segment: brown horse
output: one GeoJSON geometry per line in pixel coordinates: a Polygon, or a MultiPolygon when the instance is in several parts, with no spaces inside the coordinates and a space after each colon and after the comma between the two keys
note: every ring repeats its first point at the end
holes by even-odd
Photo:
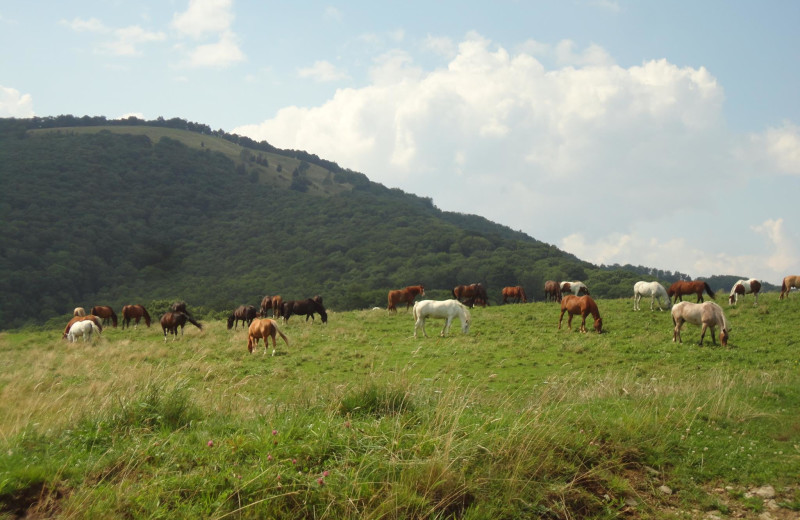
{"type": "Polygon", "coordinates": [[[125,305],[122,309],[122,328],[129,327],[132,319],[134,320],[134,326],[137,327],[141,319],[144,318],[146,326],[150,328],[151,322],[151,317],[143,305],[133,304],[135,305],[125,305]]]}
{"type": "Polygon", "coordinates": [[[716,297],[708,283],[702,280],[692,281],[685,281],[681,280],[673,283],[668,290],[668,295],[672,302],[683,301],[682,295],[687,295],[696,294],[698,303],[705,301],[702,295],[705,290],[712,299],[716,297]]]}
{"type": "Polygon", "coordinates": [[[786,295],[787,299],[791,288],[800,288],[800,275],[789,275],[784,278],[782,282],[780,297],[781,301],[786,295]]]}
{"type": "Polygon", "coordinates": [[[600,334],[602,331],[602,320],[597,306],[594,300],[588,295],[583,296],[565,295],[561,302],[561,313],[559,319],[558,329],[561,329],[561,324],[564,313],[568,312],[568,326],[571,331],[571,323],[573,315],[580,314],[582,318],[580,331],[586,333],[587,331],[585,324],[586,318],[590,313],[594,320],[594,330],[600,334]]]}
{"type": "Polygon", "coordinates": [[[278,329],[277,322],[271,319],[266,318],[264,319],[256,319],[250,324],[248,332],[248,342],[247,346],[250,353],[253,353],[254,349],[257,348],[259,339],[264,339],[265,349],[264,353],[265,355],[268,347],[268,338],[272,337],[273,349],[272,355],[274,356],[276,347],[276,334],[279,334],[288,347],[289,345],[288,338],[278,329]]]}
{"type": "Polygon", "coordinates": [[[267,317],[267,311],[273,310],[273,316],[277,316],[273,308],[273,296],[265,295],[260,304],[259,317],[267,317]]]}
{"type": "Polygon", "coordinates": [[[191,323],[202,330],[202,325],[194,319],[194,318],[183,312],[177,312],[169,311],[160,317],[160,322],[164,335],[164,341],[166,342],[168,333],[174,334],[173,342],[177,337],[177,332],[179,326],[181,330],[181,336],[184,332],[184,327],[187,321],[191,323]]]}
{"type": "Polygon", "coordinates": [[[105,325],[110,320],[113,326],[113,327],[117,327],[117,316],[111,307],[107,306],[95,306],[91,308],[90,314],[100,317],[105,325]]]}
{"type": "Polygon", "coordinates": [[[454,298],[470,307],[474,307],[475,304],[479,304],[483,306],[489,305],[487,291],[481,283],[474,283],[469,285],[460,285],[455,287],[452,292],[454,298]]]}
{"type": "Polygon", "coordinates": [[[66,326],[62,335],[62,339],[66,339],[70,329],[74,323],[81,321],[88,320],[92,320],[97,326],[101,333],[102,331],[102,320],[97,316],[91,314],[87,316],[75,316],[70,320],[66,326]]]}
{"type": "Polygon", "coordinates": [[[516,286],[514,287],[507,287],[503,288],[501,292],[504,305],[510,299],[515,303],[523,302],[521,303],[527,303],[527,297],[523,287],[521,286],[516,286]]]}
{"type": "Polygon", "coordinates": [[[734,305],[738,302],[739,296],[744,297],[745,294],[752,293],[754,296],[754,306],[758,306],[758,295],[761,289],[762,285],[758,279],[752,279],[744,280],[744,279],[736,282],[732,288],[729,297],[729,304],[734,305]]]}
{"type": "Polygon", "coordinates": [[[293,315],[306,315],[306,322],[310,318],[314,320],[314,313],[320,314],[323,323],[327,323],[327,313],[321,302],[321,296],[304,300],[292,300],[283,302],[280,313],[285,323],[293,315]]]}
{"type": "Polygon", "coordinates": [[[406,288],[398,290],[392,290],[388,292],[388,302],[387,311],[396,311],[396,304],[405,302],[407,304],[406,311],[414,302],[417,295],[425,296],[424,287],[423,285],[417,285],[413,286],[407,286],[406,288]]]}
{"type": "Polygon", "coordinates": [[[544,289],[545,301],[553,301],[560,302],[562,298],[562,294],[560,286],[558,282],[552,280],[548,280],[545,284],[544,289]]]}
{"type": "Polygon", "coordinates": [[[231,313],[227,319],[227,329],[235,328],[238,326],[238,322],[241,321],[244,328],[245,323],[247,323],[248,327],[257,316],[257,312],[255,307],[251,305],[240,305],[231,313]]]}
{"type": "Polygon", "coordinates": [[[73,312],[73,316],[78,317],[82,317],[86,315],[85,309],[82,307],[76,307],[73,312]]]}

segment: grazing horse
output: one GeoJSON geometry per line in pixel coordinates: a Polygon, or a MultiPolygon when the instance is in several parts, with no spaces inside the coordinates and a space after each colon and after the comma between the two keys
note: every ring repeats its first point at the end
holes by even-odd
{"type": "Polygon", "coordinates": [[[702,294],[705,290],[711,298],[715,298],[715,295],[708,283],[702,280],[692,281],[685,281],[681,280],[673,283],[668,290],[668,295],[672,300],[673,302],[678,300],[683,301],[682,295],[686,295],[697,294],[697,302],[700,303],[704,301],[702,294]]]}
{"type": "Polygon", "coordinates": [[[249,326],[256,317],[257,313],[256,308],[251,305],[240,305],[231,313],[227,319],[227,329],[229,330],[238,326],[238,322],[241,321],[244,328],[245,322],[249,326]]]}
{"type": "Polygon", "coordinates": [[[559,319],[558,329],[561,329],[561,324],[564,313],[568,312],[568,327],[571,331],[571,322],[574,315],[580,314],[582,318],[580,329],[583,334],[587,332],[585,325],[586,318],[590,313],[594,320],[594,330],[600,334],[602,331],[602,320],[596,302],[588,295],[582,296],[578,296],[570,294],[563,297],[561,304],[561,311],[559,319]]]}
{"type": "Polygon", "coordinates": [[[459,301],[454,299],[444,301],[422,300],[416,303],[413,308],[412,313],[415,321],[414,334],[415,339],[417,336],[417,330],[421,328],[424,336],[427,337],[425,329],[425,320],[430,317],[435,318],[443,318],[446,320],[440,336],[444,337],[449,330],[452,322],[457,317],[461,320],[462,333],[468,333],[471,321],[470,313],[467,307],[459,301]]]}
{"type": "Polygon", "coordinates": [[[699,345],[703,346],[703,341],[707,328],[711,328],[712,343],[716,345],[715,334],[715,327],[719,327],[720,331],[720,341],[723,346],[727,346],[729,334],[730,326],[721,307],[714,302],[695,303],[687,302],[675,303],[671,311],[674,325],[673,336],[673,342],[677,341],[682,343],[680,331],[685,321],[695,325],[702,327],[701,335],[699,345]]]}
{"type": "Polygon", "coordinates": [[[73,316],[78,317],[82,317],[86,315],[85,309],[82,307],[76,307],[73,312],[73,316]]]}
{"type": "Polygon", "coordinates": [[[527,297],[523,287],[521,286],[516,286],[514,287],[506,287],[502,289],[502,296],[504,305],[510,299],[515,303],[523,302],[521,303],[527,303],[527,297]]]}
{"type": "Polygon", "coordinates": [[[670,308],[672,304],[671,300],[668,295],[666,289],[659,282],[655,281],[650,282],[644,281],[639,281],[634,286],[634,311],[640,310],[640,305],[639,305],[641,298],[649,296],[651,299],[650,310],[654,311],[654,304],[656,299],[658,300],[659,310],[662,311],[662,298],[666,304],[666,308],[670,308]]]}
{"type": "Polygon", "coordinates": [[[743,298],[745,294],[752,293],[755,301],[754,306],[758,306],[758,295],[762,285],[757,279],[750,279],[746,280],[740,280],[735,283],[731,290],[729,298],[729,304],[732,305],[737,304],[740,294],[743,298]]]}
{"type": "Polygon", "coordinates": [[[67,335],[69,342],[75,342],[78,336],[83,336],[83,341],[86,342],[87,340],[91,341],[92,333],[95,332],[100,334],[100,330],[93,320],[83,320],[74,324],[70,329],[67,335]]]}
{"type": "Polygon", "coordinates": [[[66,326],[62,335],[62,339],[66,339],[71,328],[75,323],[82,321],[88,320],[94,322],[98,328],[100,333],[102,330],[102,320],[97,316],[91,314],[87,316],[75,316],[70,320],[66,326]]]}
{"type": "Polygon", "coordinates": [[[560,286],[558,282],[552,280],[548,280],[545,284],[544,289],[545,301],[553,301],[560,302],[562,298],[562,294],[560,286]]]}
{"type": "Polygon", "coordinates": [[[173,303],[170,307],[170,311],[175,312],[182,312],[188,316],[192,316],[192,314],[187,308],[187,303],[184,301],[178,301],[173,303]]]}
{"type": "MultiPolygon", "coordinates": [[[[283,304],[283,300],[280,295],[272,296],[272,304],[273,318],[279,318],[282,314],[283,304]]],[[[266,316],[261,315],[265,318],[266,316]]]]}
{"type": "Polygon", "coordinates": [[[455,287],[452,292],[454,299],[467,305],[473,308],[476,303],[486,307],[489,303],[487,292],[484,286],[480,283],[474,283],[469,285],[460,285],[455,287]]]}
{"type": "MultiPolygon", "coordinates": [[[[260,304],[259,315],[261,317],[267,317],[267,311],[272,309],[272,297],[268,295],[265,295],[260,304]]],[[[273,310],[273,317],[275,314],[273,310]]]]}
{"type": "Polygon", "coordinates": [[[268,338],[272,337],[273,349],[272,355],[274,356],[276,348],[276,334],[280,335],[288,347],[289,343],[287,337],[278,329],[277,322],[271,319],[266,318],[264,319],[255,319],[250,325],[248,331],[248,344],[247,342],[248,351],[252,354],[255,348],[257,348],[259,339],[263,339],[265,346],[265,355],[268,347],[268,338]]]}
{"type": "Polygon", "coordinates": [[[398,290],[392,290],[388,292],[388,302],[387,311],[396,311],[396,304],[405,302],[407,304],[406,311],[414,302],[417,295],[424,296],[425,294],[423,285],[417,285],[413,286],[407,286],[406,288],[398,290]]]}
{"type": "Polygon", "coordinates": [[[324,307],[320,302],[321,298],[318,300],[315,298],[309,298],[305,300],[293,300],[283,302],[281,315],[285,323],[293,315],[306,315],[306,321],[308,321],[309,317],[314,321],[314,312],[320,315],[323,323],[327,323],[327,313],[324,307]]]}
{"type": "Polygon", "coordinates": [[[173,341],[177,338],[177,332],[179,326],[180,328],[182,337],[184,331],[184,327],[187,321],[191,323],[202,330],[202,324],[196,321],[194,318],[183,312],[167,311],[160,319],[160,324],[161,324],[164,336],[164,341],[166,342],[168,333],[174,334],[173,341]]]}
{"type": "Polygon", "coordinates": [[[146,326],[150,328],[151,322],[151,317],[143,305],[133,304],[135,305],[127,305],[123,306],[121,314],[122,314],[122,328],[129,327],[132,319],[134,320],[134,326],[137,327],[141,319],[144,318],[146,326]]]}
{"type": "Polygon", "coordinates": [[[575,281],[569,282],[563,281],[560,285],[560,289],[562,294],[568,294],[570,293],[576,296],[586,295],[590,295],[588,288],[584,283],[579,281],[575,281]]]}
{"type": "Polygon", "coordinates": [[[790,275],[783,278],[780,296],[781,301],[786,295],[787,299],[791,288],[800,288],[800,275],[790,275]]]}
{"type": "Polygon", "coordinates": [[[108,321],[111,321],[113,327],[117,327],[117,316],[111,307],[107,306],[95,306],[91,308],[90,314],[100,317],[102,320],[103,325],[106,325],[108,321]]]}

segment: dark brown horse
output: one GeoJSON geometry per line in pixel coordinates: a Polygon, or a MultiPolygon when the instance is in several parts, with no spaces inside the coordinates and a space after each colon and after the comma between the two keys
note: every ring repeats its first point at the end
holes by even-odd
{"type": "Polygon", "coordinates": [[[136,304],[134,305],[125,305],[122,309],[122,328],[129,327],[132,319],[134,320],[134,326],[138,326],[141,319],[144,318],[146,326],[150,328],[151,322],[151,318],[144,306],[136,304]]]}
{"type": "Polygon", "coordinates": [[[259,339],[263,339],[265,346],[265,355],[268,347],[268,339],[272,338],[273,350],[272,354],[274,357],[276,346],[276,334],[279,334],[287,345],[289,345],[288,338],[279,330],[275,321],[271,319],[257,319],[250,324],[248,332],[248,342],[247,346],[250,353],[253,353],[254,349],[257,348],[259,339]]]}
{"type": "Polygon", "coordinates": [[[484,306],[490,305],[489,304],[487,292],[484,286],[480,283],[475,283],[468,285],[460,285],[455,287],[452,292],[454,298],[459,301],[471,307],[477,304],[484,306]]]}
{"type": "Polygon", "coordinates": [[[516,303],[527,303],[527,297],[523,287],[521,286],[516,286],[512,287],[506,287],[501,290],[502,295],[503,303],[507,303],[509,299],[516,303]]]}
{"type": "Polygon", "coordinates": [[[111,307],[107,306],[95,306],[91,308],[90,314],[100,317],[102,320],[104,325],[111,321],[113,327],[117,327],[117,316],[111,307]]]}
{"type": "Polygon", "coordinates": [[[545,284],[544,289],[545,301],[549,302],[550,301],[560,302],[562,298],[562,294],[560,286],[558,282],[552,280],[548,280],[545,284]]]}
{"type": "Polygon", "coordinates": [[[273,316],[277,316],[277,313],[273,309],[273,296],[265,295],[260,304],[259,316],[263,317],[267,317],[267,311],[273,310],[273,316]]]}
{"type": "Polygon", "coordinates": [[[191,312],[187,310],[187,303],[184,301],[178,301],[173,303],[170,307],[170,311],[175,312],[181,312],[189,316],[193,316],[191,312]]]}
{"type": "Polygon", "coordinates": [[[561,324],[564,313],[568,312],[568,326],[571,331],[571,323],[573,315],[580,314],[582,318],[580,329],[581,332],[587,332],[585,325],[586,318],[590,313],[594,320],[594,330],[600,334],[602,331],[602,320],[596,303],[589,295],[581,296],[576,296],[571,294],[563,297],[561,304],[561,313],[559,319],[558,329],[561,329],[561,324]]]}
{"type": "Polygon", "coordinates": [[[791,288],[800,288],[800,275],[790,275],[783,278],[780,296],[781,301],[786,295],[787,299],[791,288]]]}
{"type": "Polygon", "coordinates": [[[424,287],[423,285],[417,285],[413,286],[407,286],[406,288],[398,290],[392,290],[388,292],[388,302],[387,311],[396,311],[396,305],[404,302],[407,304],[406,311],[413,304],[417,295],[425,296],[424,287]]]}
{"type": "Polygon", "coordinates": [[[314,321],[314,313],[320,314],[323,323],[327,323],[327,313],[324,307],[320,302],[313,298],[309,298],[305,300],[292,300],[283,302],[281,315],[285,323],[293,315],[306,315],[306,321],[308,321],[309,317],[314,321]]]}
{"type": "Polygon", "coordinates": [[[97,316],[91,314],[87,316],[75,316],[70,319],[63,332],[62,339],[66,339],[70,329],[74,323],[81,321],[88,320],[92,320],[97,326],[101,333],[102,331],[102,320],[97,316]]]}
{"type": "Polygon", "coordinates": [[[169,311],[160,317],[160,322],[164,335],[164,341],[166,342],[168,333],[174,334],[173,342],[177,337],[178,326],[180,328],[182,337],[184,331],[184,327],[187,321],[191,323],[202,330],[202,325],[194,319],[194,318],[183,312],[177,312],[169,311]]]}
{"type": "Polygon", "coordinates": [[[697,302],[699,303],[704,301],[703,294],[704,290],[713,299],[715,296],[713,291],[706,281],[701,280],[693,281],[685,281],[681,280],[673,283],[668,290],[668,295],[672,302],[683,301],[682,296],[686,295],[697,294],[697,302]]]}
{"type": "Polygon", "coordinates": [[[240,305],[231,313],[227,319],[227,329],[236,328],[240,320],[244,328],[245,323],[249,326],[256,317],[258,315],[255,307],[251,305],[240,305]]]}

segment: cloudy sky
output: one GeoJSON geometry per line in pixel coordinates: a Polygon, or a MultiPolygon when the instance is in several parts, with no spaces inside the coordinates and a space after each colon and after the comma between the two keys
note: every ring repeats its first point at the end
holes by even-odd
{"type": "Polygon", "coordinates": [[[782,276],[800,272],[800,2],[719,0],[666,2],[615,0],[514,1],[292,2],[225,0],[101,0],[0,2],[0,117],[50,116],[59,114],[183,118],[287,148],[302,149],[365,174],[374,181],[431,199],[441,209],[482,215],[596,263],[646,265],[701,276],[729,273],[779,283],[782,276]]]}

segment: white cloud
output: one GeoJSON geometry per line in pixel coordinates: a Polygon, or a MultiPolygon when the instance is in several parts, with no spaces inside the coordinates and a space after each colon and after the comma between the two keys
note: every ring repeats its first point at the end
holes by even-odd
{"type": "Polygon", "coordinates": [[[33,101],[30,94],[22,94],[16,89],[0,85],[0,117],[7,117],[26,118],[34,116],[33,105],[33,101]]]}
{"type": "Polygon", "coordinates": [[[335,7],[331,6],[327,6],[325,10],[325,17],[334,20],[338,22],[341,22],[343,18],[341,11],[335,7]]]}
{"type": "Polygon", "coordinates": [[[245,60],[245,56],[239,45],[239,39],[232,29],[234,18],[232,0],[190,0],[187,10],[173,16],[172,26],[176,29],[181,36],[188,37],[196,41],[205,41],[186,51],[187,60],[186,64],[191,67],[211,67],[222,68],[245,60]]]}
{"type": "Polygon", "coordinates": [[[800,175],[800,130],[798,126],[787,122],[780,128],[770,128],[761,134],[752,135],[750,139],[754,149],[749,149],[746,155],[753,156],[761,156],[763,163],[756,167],[768,168],[781,173],[793,175],[800,175]]]}
{"type": "Polygon", "coordinates": [[[450,59],[456,56],[457,46],[450,38],[444,37],[435,37],[428,34],[423,44],[424,48],[432,52],[437,55],[450,59]]]}
{"type": "Polygon", "coordinates": [[[95,18],[84,19],[75,17],[72,21],[61,20],[60,23],[68,27],[74,31],[79,32],[107,33],[112,30],[106,26],[99,20],[95,18]]]}
{"type": "Polygon", "coordinates": [[[323,60],[324,61],[316,61],[312,66],[298,69],[298,75],[302,78],[309,78],[315,81],[322,82],[331,82],[349,78],[346,72],[338,69],[331,63],[323,60]]]}
{"type": "Polygon", "coordinates": [[[142,44],[162,41],[166,39],[166,35],[161,32],[150,32],[145,30],[138,26],[131,26],[114,30],[113,33],[116,39],[103,45],[103,49],[112,54],[120,56],[129,56],[142,54],[137,45],[142,44]]]}
{"type": "Polygon", "coordinates": [[[245,59],[244,55],[240,49],[236,40],[236,36],[232,33],[223,33],[216,42],[199,45],[189,52],[189,66],[196,67],[218,67],[222,68],[245,59]]]}

